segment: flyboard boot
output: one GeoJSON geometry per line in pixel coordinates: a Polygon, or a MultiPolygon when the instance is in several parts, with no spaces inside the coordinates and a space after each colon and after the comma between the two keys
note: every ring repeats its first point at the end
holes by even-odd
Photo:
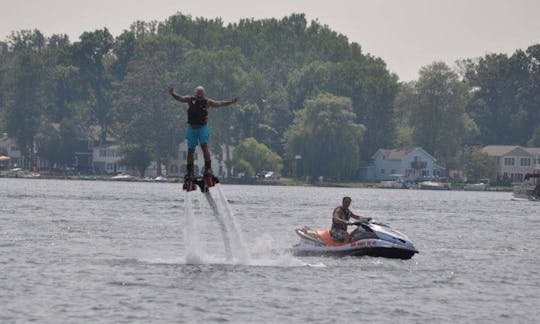
{"type": "Polygon", "coordinates": [[[218,178],[214,176],[211,168],[207,168],[204,172],[203,176],[204,184],[206,188],[207,191],[208,189],[208,188],[212,187],[217,183],[219,182],[218,178]]]}
{"type": "Polygon", "coordinates": [[[183,189],[184,190],[188,192],[195,190],[196,190],[197,186],[196,184],[196,180],[192,173],[187,173],[185,176],[184,180],[183,189]]]}
{"type": "Polygon", "coordinates": [[[204,168],[203,179],[205,188],[206,189],[202,191],[207,191],[209,187],[213,187],[216,183],[220,182],[219,181],[213,174],[211,167],[211,160],[205,160],[205,164],[204,168]]]}

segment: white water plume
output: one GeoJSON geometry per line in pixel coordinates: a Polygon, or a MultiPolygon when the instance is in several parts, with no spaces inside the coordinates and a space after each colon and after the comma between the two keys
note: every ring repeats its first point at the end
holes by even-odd
{"type": "Polygon", "coordinates": [[[193,205],[192,197],[187,191],[184,198],[185,206],[185,215],[186,223],[184,229],[184,238],[186,254],[186,264],[198,264],[203,263],[203,259],[201,254],[200,247],[199,237],[197,234],[196,227],[194,221],[195,217],[194,217],[192,205],[193,205]]]}
{"type": "Polygon", "coordinates": [[[288,251],[278,248],[271,235],[267,233],[257,237],[250,250],[248,249],[233,212],[219,184],[206,193],[201,193],[197,191],[186,193],[186,197],[185,201],[186,205],[185,211],[186,217],[186,245],[186,264],[199,264],[212,263],[235,264],[253,266],[288,267],[308,266],[319,267],[324,266],[324,264],[308,264],[292,256],[288,251]],[[224,244],[225,260],[207,254],[203,256],[201,244],[198,239],[199,235],[199,230],[194,222],[198,219],[193,213],[193,195],[197,195],[197,203],[196,209],[202,213],[203,215],[208,212],[212,213],[216,219],[224,244]],[[202,204],[203,199],[206,203],[202,204]]]}
{"type": "Polygon", "coordinates": [[[216,188],[218,196],[218,201],[217,205],[219,214],[223,217],[225,223],[229,233],[230,233],[233,250],[233,255],[238,263],[244,264],[249,261],[250,257],[241,233],[238,229],[232,210],[219,184],[216,184],[216,188]]]}
{"type": "Polygon", "coordinates": [[[211,193],[212,192],[208,192],[204,194],[204,195],[209,205],[212,212],[215,217],[220,229],[223,239],[226,258],[227,261],[231,261],[233,257],[233,250],[231,247],[231,235],[227,225],[227,221],[224,216],[220,211],[219,207],[211,193]]]}

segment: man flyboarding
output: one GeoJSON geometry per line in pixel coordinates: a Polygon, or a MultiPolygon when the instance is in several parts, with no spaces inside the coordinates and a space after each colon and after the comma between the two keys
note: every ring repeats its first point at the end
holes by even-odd
{"type": "Polygon", "coordinates": [[[188,149],[187,160],[187,171],[184,183],[184,190],[189,191],[194,190],[196,181],[194,173],[194,152],[197,145],[200,144],[202,149],[205,162],[203,177],[206,188],[214,185],[216,181],[211,168],[211,155],[208,147],[209,129],[207,124],[208,120],[208,112],[209,108],[216,108],[230,105],[238,102],[239,98],[235,97],[230,100],[223,101],[219,101],[206,98],[205,93],[205,89],[201,86],[195,87],[195,96],[181,96],[176,94],[173,87],[168,86],[168,91],[175,100],[188,104],[188,126],[186,130],[186,137],[188,149]]]}

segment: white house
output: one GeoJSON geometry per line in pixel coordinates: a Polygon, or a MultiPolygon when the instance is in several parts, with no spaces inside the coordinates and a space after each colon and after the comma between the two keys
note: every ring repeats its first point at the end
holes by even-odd
{"type": "MultiPolygon", "coordinates": [[[[114,143],[94,147],[93,150],[92,164],[95,171],[99,173],[107,173],[111,174],[122,173],[137,175],[137,171],[127,167],[121,163],[123,157],[119,150],[120,146],[114,143]]],[[[162,167],[162,173],[169,177],[183,177],[186,171],[187,151],[187,144],[183,140],[178,146],[178,157],[168,161],[167,165],[162,167]]],[[[212,168],[216,176],[220,177],[224,177],[228,176],[225,161],[219,161],[216,154],[212,154],[212,168]]],[[[200,147],[197,147],[195,154],[195,174],[200,174],[204,167],[204,159],[200,147]]],[[[157,167],[155,162],[152,162],[146,170],[145,175],[154,178],[157,174],[157,167]]],[[[232,158],[233,147],[229,149],[230,158],[232,158]]],[[[226,146],[222,146],[223,151],[226,146]]],[[[225,156],[225,150],[222,155],[225,156]]]]}
{"type": "Polygon", "coordinates": [[[22,165],[21,161],[22,157],[21,153],[17,148],[15,140],[11,139],[5,133],[0,136],[0,156],[4,157],[3,161],[0,161],[2,167],[14,167],[22,165]]]}
{"type": "Polygon", "coordinates": [[[526,147],[507,145],[490,145],[484,147],[481,151],[492,157],[494,160],[496,172],[499,177],[508,177],[514,182],[522,182],[526,173],[540,173],[540,147],[526,147]]]}
{"type": "Polygon", "coordinates": [[[393,178],[389,175],[402,175],[411,180],[423,177],[438,177],[442,176],[444,172],[444,168],[438,165],[435,158],[420,147],[413,148],[391,149],[378,149],[372,157],[374,168],[375,180],[390,180],[393,178]]]}
{"type": "Polygon", "coordinates": [[[112,143],[99,146],[96,146],[93,148],[92,163],[94,170],[99,173],[110,173],[108,174],[124,173],[129,170],[123,165],[120,162],[123,157],[119,151],[120,145],[112,143]]]}

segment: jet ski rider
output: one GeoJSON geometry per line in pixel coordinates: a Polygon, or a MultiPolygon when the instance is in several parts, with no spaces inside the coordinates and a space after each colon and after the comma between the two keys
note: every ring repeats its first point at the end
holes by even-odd
{"type": "Polygon", "coordinates": [[[368,222],[372,219],[369,217],[364,217],[356,215],[349,210],[352,199],[346,196],[342,200],[342,205],[335,208],[333,212],[332,223],[330,234],[333,240],[341,242],[348,242],[351,238],[350,234],[347,231],[347,226],[354,225],[354,222],[349,222],[349,219],[352,218],[364,222],[368,222]]]}

